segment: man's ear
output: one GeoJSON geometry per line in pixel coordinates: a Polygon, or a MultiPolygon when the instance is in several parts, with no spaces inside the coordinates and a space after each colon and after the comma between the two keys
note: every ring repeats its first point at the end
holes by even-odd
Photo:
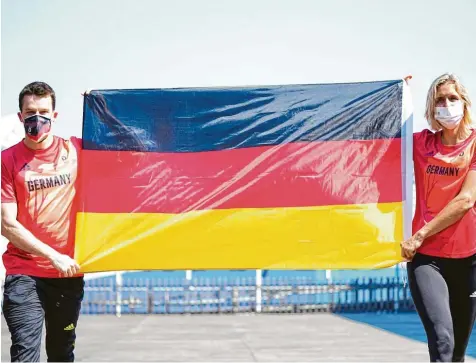
{"type": "Polygon", "coordinates": [[[21,112],[18,112],[17,115],[20,121],[23,123],[23,118],[22,120],[21,112]]]}
{"type": "Polygon", "coordinates": [[[56,121],[57,115],[58,117],[58,112],[56,111],[54,111],[53,114],[53,121],[56,121]]]}

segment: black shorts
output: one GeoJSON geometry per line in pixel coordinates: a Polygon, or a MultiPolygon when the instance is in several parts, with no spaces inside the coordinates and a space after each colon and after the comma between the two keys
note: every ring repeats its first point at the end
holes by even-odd
{"type": "Polygon", "coordinates": [[[3,302],[3,312],[11,335],[12,343],[10,351],[12,361],[39,361],[43,323],[45,320],[46,334],[46,350],[48,361],[74,361],[74,349],[76,336],[75,332],[84,293],[84,281],[83,277],[67,278],[41,278],[24,275],[7,275],[5,280],[3,302]]]}

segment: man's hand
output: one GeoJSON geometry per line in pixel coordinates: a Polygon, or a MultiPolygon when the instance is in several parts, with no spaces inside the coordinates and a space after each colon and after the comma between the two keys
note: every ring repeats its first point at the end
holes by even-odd
{"type": "Polygon", "coordinates": [[[401,255],[408,261],[412,260],[417,250],[422,244],[424,240],[424,235],[421,233],[417,233],[414,235],[409,239],[405,241],[401,242],[401,255]]]}
{"type": "Polygon", "coordinates": [[[67,255],[61,254],[56,252],[50,259],[53,266],[60,272],[62,276],[67,277],[72,277],[79,272],[80,268],[76,261],[67,255]]]}

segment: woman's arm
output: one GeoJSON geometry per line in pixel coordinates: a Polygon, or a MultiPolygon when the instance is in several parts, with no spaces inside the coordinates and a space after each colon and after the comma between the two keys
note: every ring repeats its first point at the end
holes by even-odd
{"type": "Polygon", "coordinates": [[[402,249],[402,256],[408,259],[411,259],[426,238],[432,236],[459,221],[469,210],[475,206],[476,200],[476,170],[470,170],[459,194],[452,200],[429,222],[418,231],[409,239],[401,243],[402,249]]]}
{"type": "Polygon", "coordinates": [[[476,170],[470,170],[467,176],[460,192],[454,199],[450,201],[446,207],[437,214],[435,218],[430,221],[417,232],[425,239],[445,229],[461,219],[470,209],[474,207],[476,200],[476,170]]]}

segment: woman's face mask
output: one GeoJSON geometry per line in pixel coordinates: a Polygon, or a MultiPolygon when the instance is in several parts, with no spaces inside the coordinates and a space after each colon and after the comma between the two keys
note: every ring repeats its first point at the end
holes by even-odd
{"type": "Polygon", "coordinates": [[[445,107],[435,107],[435,116],[434,114],[435,119],[441,123],[441,125],[448,129],[453,129],[457,127],[462,119],[464,115],[464,105],[462,101],[458,100],[445,107]]]}

